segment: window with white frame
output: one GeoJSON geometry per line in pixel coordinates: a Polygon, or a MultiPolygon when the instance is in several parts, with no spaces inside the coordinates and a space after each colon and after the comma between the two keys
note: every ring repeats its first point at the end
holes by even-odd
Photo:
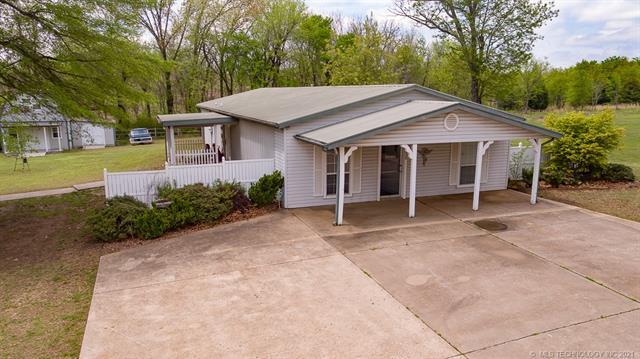
{"type": "MultiPolygon", "coordinates": [[[[336,194],[337,186],[337,179],[338,159],[339,155],[332,151],[326,153],[326,195],[330,196],[336,194]]],[[[345,165],[345,186],[344,193],[350,193],[349,183],[350,181],[350,160],[345,165]]]]}
{"type": "Polygon", "coordinates": [[[477,146],[477,142],[469,142],[467,143],[462,143],[460,147],[460,164],[459,181],[459,185],[467,185],[475,183],[476,160],[477,146]]]}
{"type": "Polygon", "coordinates": [[[52,132],[52,138],[58,138],[59,136],[59,128],[57,127],[53,127],[51,128],[52,132]]]}

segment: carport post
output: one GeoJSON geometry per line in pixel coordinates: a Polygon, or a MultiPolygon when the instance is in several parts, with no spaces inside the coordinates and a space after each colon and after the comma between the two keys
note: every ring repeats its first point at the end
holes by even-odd
{"type": "Polygon", "coordinates": [[[541,139],[532,138],[530,140],[534,146],[534,164],[531,188],[531,197],[530,202],[533,206],[537,201],[537,194],[539,178],[540,167],[541,155],[542,148],[541,147],[541,139]]]}
{"type": "Polygon", "coordinates": [[[336,202],[336,225],[342,225],[343,219],[344,195],[345,168],[345,154],[344,147],[339,147],[338,152],[337,161],[338,159],[337,174],[336,202]]]}
{"type": "Polygon", "coordinates": [[[475,169],[474,187],[473,194],[473,203],[472,207],[473,211],[478,210],[479,206],[480,186],[482,174],[482,166],[483,156],[486,151],[489,147],[494,141],[488,141],[484,142],[480,140],[477,144],[476,162],[475,169]]]}
{"type": "Polygon", "coordinates": [[[402,147],[406,152],[411,161],[410,174],[410,185],[409,208],[409,217],[414,219],[415,215],[415,210],[416,188],[417,162],[417,144],[413,144],[411,145],[402,145],[402,147]]]}

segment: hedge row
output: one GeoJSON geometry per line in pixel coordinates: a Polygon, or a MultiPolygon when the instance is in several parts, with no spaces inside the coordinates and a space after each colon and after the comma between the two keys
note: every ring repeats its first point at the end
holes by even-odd
{"type": "Polygon", "coordinates": [[[164,186],[158,189],[158,197],[169,206],[161,206],[159,200],[150,208],[143,203],[129,196],[119,197],[108,200],[105,207],[94,212],[88,219],[87,223],[89,231],[96,240],[108,242],[134,237],[145,239],[156,238],[171,230],[182,228],[195,224],[212,223],[234,211],[246,212],[253,203],[259,207],[273,203],[276,199],[278,192],[283,187],[283,178],[279,171],[264,176],[249,189],[250,201],[241,185],[237,183],[217,182],[210,186],[195,184],[179,188],[164,186]]]}

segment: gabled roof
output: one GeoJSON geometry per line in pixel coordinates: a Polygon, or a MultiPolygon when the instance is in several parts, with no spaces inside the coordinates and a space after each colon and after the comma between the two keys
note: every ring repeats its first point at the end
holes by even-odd
{"type": "Polygon", "coordinates": [[[171,126],[207,126],[219,124],[231,124],[235,122],[235,120],[228,116],[213,112],[201,112],[199,113],[176,114],[164,115],[158,115],[157,118],[158,122],[164,127],[171,126]]]}
{"type": "Polygon", "coordinates": [[[294,136],[300,140],[321,146],[325,149],[332,149],[360,139],[370,137],[380,132],[404,125],[426,117],[431,117],[457,110],[462,110],[482,115],[507,124],[522,128],[551,137],[562,137],[559,133],[521,121],[509,119],[502,116],[498,116],[488,111],[474,108],[465,103],[446,101],[408,101],[408,102],[364,115],[302,133],[294,136]]]}
{"type": "Polygon", "coordinates": [[[355,104],[385,97],[409,91],[419,91],[445,101],[452,101],[466,104],[471,108],[481,109],[499,116],[519,121],[525,121],[524,118],[450,95],[413,84],[397,84],[393,85],[334,86],[263,88],[249,91],[201,103],[196,107],[238,118],[264,123],[281,128],[317,116],[333,112],[355,104]]]}

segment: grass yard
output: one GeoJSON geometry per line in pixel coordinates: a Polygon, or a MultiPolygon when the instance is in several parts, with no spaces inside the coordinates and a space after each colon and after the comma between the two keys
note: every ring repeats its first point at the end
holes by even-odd
{"type": "Polygon", "coordinates": [[[594,189],[545,189],[541,190],[540,195],[545,198],[558,201],[623,218],[640,222],[640,186],[630,188],[594,189]]]}
{"type": "Polygon", "coordinates": [[[21,171],[18,163],[18,171],[13,171],[15,158],[0,156],[0,194],[23,192],[55,188],[68,187],[76,184],[102,180],[104,167],[111,171],[145,170],[162,168],[165,160],[164,141],[149,145],[139,146],[122,146],[91,150],[75,150],[67,152],[48,154],[42,157],[33,157],[29,159],[30,170],[21,171]]]}
{"type": "MultiPolygon", "coordinates": [[[[637,177],[640,177],[640,108],[627,108],[615,110],[615,123],[619,126],[625,129],[624,135],[621,148],[613,152],[610,156],[610,161],[613,162],[625,164],[632,167],[637,177]]],[[[543,118],[550,112],[529,112],[531,113],[521,114],[534,124],[543,125],[543,118]]]]}
{"type": "Polygon", "coordinates": [[[104,203],[102,191],[80,191],[61,196],[52,196],[0,203],[0,289],[0,358],[43,358],[78,357],[100,256],[120,248],[114,245],[106,246],[89,240],[83,233],[84,219],[90,210],[104,203]]]}

